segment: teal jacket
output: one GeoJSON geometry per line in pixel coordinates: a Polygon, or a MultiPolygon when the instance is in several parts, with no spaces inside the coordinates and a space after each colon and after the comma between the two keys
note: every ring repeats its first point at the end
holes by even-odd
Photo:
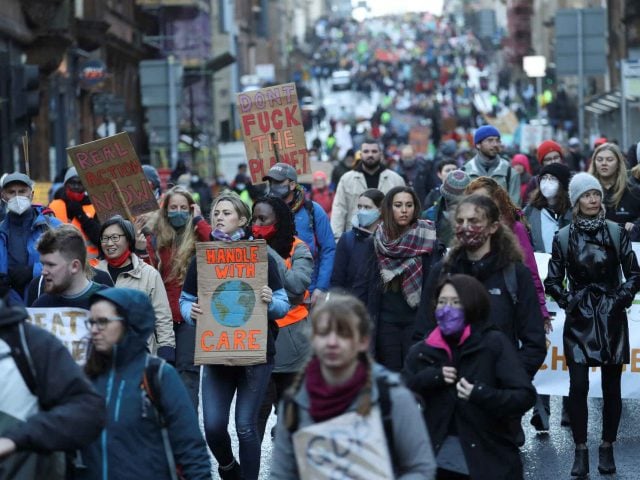
{"type": "MultiPolygon", "coordinates": [[[[147,341],[154,328],[155,320],[152,307],[146,294],[137,290],[122,288],[106,288],[92,295],[92,301],[105,299],[115,304],[120,315],[126,318],[126,333],[122,340],[114,346],[111,366],[107,371],[92,379],[95,388],[105,399],[107,410],[106,426],[99,439],[82,451],[82,459],[87,468],[79,472],[78,479],[122,480],[147,478],[159,480],[171,478],[159,424],[153,406],[143,401],[143,394],[140,386],[147,358],[147,341]]],[[[167,363],[162,366],[161,386],[162,394],[161,402],[167,424],[170,441],[176,465],[180,465],[186,479],[211,479],[211,466],[205,443],[199,428],[197,416],[187,392],[175,369],[167,363]]]]}

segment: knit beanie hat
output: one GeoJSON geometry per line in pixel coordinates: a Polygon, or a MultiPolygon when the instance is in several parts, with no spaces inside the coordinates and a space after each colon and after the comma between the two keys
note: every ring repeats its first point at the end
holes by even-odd
{"type": "Polygon", "coordinates": [[[476,145],[480,143],[484,140],[489,137],[496,137],[500,138],[501,137],[500,133],[497,128],[491,125],[484,125],[476,130],[474,136],[474,144],[476,145]]]}
{"type": "Polygon", "coordinates": [[[539,145],[537,149],[537,158],[539,163],[542,164],[545,156],[551,152],[556,151],[564,160],[564,154],[561,146],[557,143],[551,140],[546,140],[539,145]]]}
{"type": "Polygon", "coordinates": [[[557,178],[560,183],[565,191],[567,191],[569,187],[569,182],[571,175],[569,168],[565,165],[561,163],[551,163],[543,167],[542,168],[539,173],[539,178],[541,178],[547,174],[551,175],[557,178]]]}
{"type": "Polygon", "coordinates": [[[448,173],[440,188],[440,191],[443,197],[449,202],[457,200],[464,196],[464,191],[471,181],[469,175],[465,172],[461,170],[455,170],[448,173]]]}
{"type": "Polygon", "coordinates": [[[580,172],[573,176],[569,184],[569,195],[572,207],[576,205],[580,197],[585,193],[591,190],[595,190],[599,191],[601,195],[604,193],[598,180],[590,174],[585,172],[580,172]]]}

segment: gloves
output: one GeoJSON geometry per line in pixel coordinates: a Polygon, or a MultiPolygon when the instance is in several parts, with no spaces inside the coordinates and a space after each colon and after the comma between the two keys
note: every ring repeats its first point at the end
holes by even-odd
{"type": "Polygon", "coordinates": [[[173,365],[175,362],[175,348],[170,346],[162,346],[158,348],[157,352],[157,356],[163,359],[167,362],[173,365]]]}
{"type": "Polygon", "coordinates": [[[82,206],[79,202],[71,201],[67,201],[66,205],[67,209],[67,215],[69,219],[78,218],[84,214],[82,207],[82,206]]]}

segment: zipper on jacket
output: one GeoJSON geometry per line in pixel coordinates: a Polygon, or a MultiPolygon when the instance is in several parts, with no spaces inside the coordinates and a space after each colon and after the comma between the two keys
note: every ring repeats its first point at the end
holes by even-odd
{"type": "MultiPolygon", "coordinates": [[[[105,402],[107,407],[109,406],[115,375],[115,367],[117,355],[117,344],[113,348],[111,369],[109,375],[106,388],[106,393],[105,402]]],[[[103,480],[108,480],[107,441],[107,429],[105,425],[101,435],[102,461],[102,466],[103,480]]]]}
{"type": "Polygon", "coordinates": [[[122,397],[123,390],[125,386],[125,380],[121,380],[118,391],[115,408],[115,422],[119,422],[119,417],[121,401],[122,397]]]}

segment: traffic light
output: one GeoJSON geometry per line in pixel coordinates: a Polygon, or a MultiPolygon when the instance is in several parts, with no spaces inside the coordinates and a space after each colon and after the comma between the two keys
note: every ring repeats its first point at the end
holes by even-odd
{"type": "Polygon", "coordinates": [[[23,64],[12,66],[11,77],[11,114],[13,123],[22,126],[28,124],[30,118],[38,114],[40,103],[39,76],[39,69],[37,65],[23,64]]]}

